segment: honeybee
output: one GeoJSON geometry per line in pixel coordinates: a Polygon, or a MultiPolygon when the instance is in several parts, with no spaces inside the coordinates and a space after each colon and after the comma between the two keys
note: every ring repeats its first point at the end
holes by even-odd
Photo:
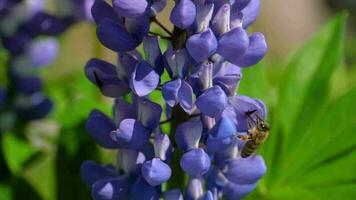
{"type": "Polygon", "coordinates": [[[249,116],[248,117],[249,130],[247,135],[239,135],[238,138],[246,142],[242,150],[241,151],[241,157],[244,158],[248,157],[255,152],[260,145],[266,140],[269,134],[270,128],[269,124],[262,119],[261,117],[256,114],[255,113],[256,119],[255,121],[251,116],[252,114],[256,112],[256,110],[255,110],[245,113],[249,116]],[[252,124],[253,122],[254,126],[252,128],[252,124]]]}

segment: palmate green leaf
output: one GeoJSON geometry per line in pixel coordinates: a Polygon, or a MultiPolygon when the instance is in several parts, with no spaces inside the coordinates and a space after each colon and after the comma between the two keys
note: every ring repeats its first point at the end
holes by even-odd
{"type": "Polygon", "coordinates": [[[312,41],[295,56],[292,62],[288,67],[283,76],[280,84],[278,100],[273,116],[271,133],[269,138],[263,148],[263,154],[269,167],[268,178],[275,180],[275,175],[281,166],[279,165],[287,155],[300,136],[307,132],[307,126],[319,112],[324,105],[328,92],[330,78],[334,70],[338,65],[341,60],[344,35],[345,18],[345,14],[340,14],[333,19],[312,41]],[[303,127],[296,123],[303,123],[303,127]]]}

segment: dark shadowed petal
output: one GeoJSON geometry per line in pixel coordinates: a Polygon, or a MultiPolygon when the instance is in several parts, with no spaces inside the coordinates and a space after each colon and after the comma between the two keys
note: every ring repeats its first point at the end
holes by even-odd
{"type": "Polygon", "coordinates": [[[154,1],[151,7],[151,15],[154,16],[158,14],[160,12],[166,7],[167,1],[168,0],[158,0],[154,1]]]}
{"type": "Polygon", "coordinates": [[[92,15],[97,25],[98,24],[99,24],[102,20],[106,18],[111,19],[116,21],[118,18],[118,17],[113,8],[104,0],[95,0],[91,10],[92,15]]]}
{"type": "Polygon", "coordinates": [[[188,51],[193,58],[198,62],[204,61],[205,60],[211,56],[216,51],[217,47],[217,41],[215,36],[213,32],[209,29],[201,33],[196,34],[190,37],[187,41],[186,46],[188,51]]]}
{"type": "Polygon", "coordinates": [[[134,50],[130,52],[120,53],[118,55],[118,65],[117,70],[118,76],[120,80],[123,80],[128,83],[136,66],[138,62],[142,60],[142,58],[139,52],[135,50],[134,50]]]}
{"type": "Polygon", "coordinates": [[[147,36],[148,37],[144,37],[143,44],[147,62],[151,64],[157,73],[161,75],[163,72],[164,68],[163,57],[159,46],[158,39],[157,37],[147,36]]]}
{"type": "Polygon", "coordinates": [[[171,190],[164,192],[163,196],[163,200],[183,200],[183,196],[181,190],[179,189],[174,189],[172,190],[171,190]]]}
{"type": "Polygon", "coordinates": [[[118,126],[123,119],[132,118],[137,118],[137,114],[132,104],[127,103],[125,100],[118,98],[116,100],[115,98],[114,111],[114,120],[116,125],[118,126]]]}
{"type": "Polygon", "coordinates": [[[236,132],[236,128],[232,121],[228,118],[226,117],[222,117],[213,128],[210,132],[209,136],[207,140],[207,146],[209,151],[213,152],[217,152],[222,151],[228,148],[232,143],[234,138],[232,137],[234,136],[236,132]]]}
{"type": "Polygon", "coordinates": [[[21,106],[23,105],[15,105],[15,111],[18,117],[22,120],[26,121],[30,121],[43,118],[49,114],[53,107],[53,103],[49,98],[44,96],[40,93],[34,93],[30,98],[29,102],[26,102],[30,105],[21,106]]]}
{"type": "Polygon", "coordinates": [[[11,77],[11,78],[16,88],[17,92],[29,95],[33,94],[41,90],[43,85],[43,83],[40,77],[34,76],[15,76],[17,75],[11,77]]]}
{"type": "Polygon", "coordinates": [[[116,127],[113,121],[107,116],[103,113],[97,110],[93,110],[90,114],[86,123],[86,129],[87,131],[96,142],[103,147],[108,148],[118,148],[117,142],[112,139],[111,134],[112,131],[116,130],[116,127]]]}
{"type": "Polygon", "coordinates": [[[142,175],[147,182],[152,186],[156,186],[168,181],[171,176],[172,172],[169,166],[158,158],[154,158],[153,160],[147,161],[143,164],[141,169],[142,173],[142,175]]]}
{"type": "Polygon", "coordinates": [[[252,0],[238,0],[237,2],[236,0],[232,7],[234,11],[240,11],[246,7],[251,1],[252,0]]]}
{"type": "Polygon", "coordinates": [[[182,29],[184,29],[193,24],[196,16],[196,8],[194,4],[191,0],[181,0],[177,3],[176,3],[171,13],[170,18],[171,22],[176,26],[182,29]]]}
{"type": "Polygon", "coordinates": [[[189,180],[184,200],[194,200],[198,199],[204,195],[203,184],[202,185],[202,180],[198,178],[191,178],[189,180]]]}
{"type": "Polygon", "coordinates": [[[245,29],[249,27],[256,19],[260,12],[260,0],[251,0],[249,4],[240,12],[242,12],[244,17],[243,20],[243,26],[245,29]]]}
{"type": "Polygon", "coordinates": [[[180,104],[180,105],[184,110],[186,112],[189,114],[191,114],[194,104],[194,95],[193,90],[189,84],[187,82],[183,81],[182,80],[182,84],[178,92],[178,100],[180,104]]]}
{"type": "Polygon", "coordinates": [[[212,29],[216,35],[220,36],[225,33],[229,31],[230,31],[230,9],[231,9],[229,4],[225,4],[221,6],[215,15],[215,16],[212,21],[211,24],[212,29]]]}
{"type": "Polygon", "coordinates": [[[116,138],[120,146],[127,148],[134,149],[141,149],[147,142],[149,138],[150,132],[150,131],[145,128],[142,124],[134,119],[126,119],[122,121],[121,122],[119,127],[120,128],[116,130],[116,138]]]}
{"type": "Polygon", "coordinates": [[[121,165],[120,167],[122,171],[126,174],[128,174],[132,175],[137,173],[138,171],[140,174],[141,170],[141,165],[145,160],[145,158],[142,158],[142,154],[137,150],[121,148],[118,154],[118,161],[121,165]]]}
{"type": "Polygon", "coordinates": [[[196,101],[196,104],[199,110],[205,115],[207,115],[211,117],[216,117],[225,109],[228,100],[226,95],[224,91],[218,86],[213,86],[213,87],[206,90],[201,96],[200,95],[196,101]]]}
{"type": "Polygon", "coordinates": [[[211,191],[208,191],[204,194],[205,195],[198,200],[214,200],[214,199],[213,195],[211,191]]]}
{"type": "Polygon", "coordinates": [[[81,166],[80,170],[80,174],[85,183],[90,186],[99,180],[113,178],[117,175],[115,171],[106,167],[100,165],[92,161],[85,161],[81,166]]]}
{"type": "Polygon", "coordinates": [[[199,5],[201,4],[196,5],[196,18],[197,32],[202,32],[207,30],[209,26],[213,13],[214,9],[214,5],[212,2],[211,4],[205,5],[199,5]]]}
{"type": "Polygon", "coordinates": [[[159,124],[162,112],[162,109],[160,105],[149,100],[144,98],[137,98],[136,104],[137,118],[142,124],[142,125],[151,130],[154,130],[159,124]]]}
{"type": "Polygon", "coordinates": [[[146,182],[144,178],[139,178],[134,184],[131,191],[131,198],[135,200],[157,200],[159,199],[159,195],[155,187],[146,182]]]}
{"type": "Polygon", "coordinates": [[[172,156],[173,150],[173,146],[170,140],[168,135],[159,133],[157,133],[155,134],[154,143],[154,147],[155,157],[160,159],[166,162],[170,160],[172,156]]]}
{"type": "Polygon", "coordinates": [[[224,199],[231,200],[241,199],[254,190],[256,186],[256,184],[252,184],[242,185],[231,183],[229,183],[225,185],[222,190],[223,190],[224,199]]]}
{"type": "Polygon", "coordinates": [[[178,92],[181,86],[182,81],[180,80],[182,79],[177,79],[170,81],[164,84],[162,88],[162,95],[167,104],[171,107],[174,107],[178,102],[178,92]]]}
{"type": "Polygon", "coordinates": [[[99,40],[103,45],[112,50],[118,52],[124,52],[133,50],[139,45],[139,41],[126,31],[125,27],[124,27],[118,23],[110,19],[106,18],[102,20],[97,28],[97,35],[99,40]]]}
{"type": "Polygon", "coordinates": [[[186,76],[187,70],[187,66],[189,62],[189,56],[186,50],[184,49],[172,50],[172,48],[168,48],[164,55],[166,63],[167,68],[166,68],[172,79],[173,78],[183,78],[186,76]]]}
{"type": "Polygon", "coordinates": [[[251,156],[247,158],[236,159],[229,162],[227,170],[224,174],[231,182],[238,184],[253,184],[257,182],[264,175],[266,171],[266,165],[262,157],[260,156],[251,156]]]}
{"type": "Polygon", "coordinates": [[[233,61],[238,57],[244,54],[247,49],[249,45],[249,39],[247,34],[245,30],[241,28],[235,28],[228,32],[223,35],[222,36],[219,41],[218,49],[218,53],[228,61],[233,61]]]}
{"type": "Polygon", "coordinates": [[[127,17],[137,17],[141,16],[146,12],[148,8],[148,4],[147,0],[113,0],[113,6],[115,10],[119,15],[127,17]]]}
{"type": "Polygon", "coordinates": [[[48,38],[46,39],[38,40],[32,43],[30,47],[30,54],[32,66],[36,67],[40,67],[48,65],[52,63],[57,57],[59,49],[59,45],[57,40],[53,38],[48,38]]]}
{"type": "Polygon", "coordinates": [[[249,46],[245,53],[241,56],[236,58],[237,59],[231,62],[241,67],[249,67],[258,63],[264,57],[267,52],[267,46],[264,35],[261,33],[255,33],[249,37],[250,43],[249,41],[249,46]]]}
{"type": "Polygon", "coordinates": [[[136,65],[136,68],[132,75],[130,83],[131,88],[135,94],[136,94],[141,97],[147,95],[153,91],[158,85],[160,80],[160,77],[154,70],[150,65],[150,64],[144,61],[142,61],[136,65]]]}
{"type": "Polygon", "coordinates": [[[210,157],[206,154],[204,150],[200,148],[196,148],[198,149],[193,149],[184,154],[183,155],[180,161],[180,165],[185,172],[191,177],[201,177],[210,170],[211,162],[210,157]]]}
{"type": "Polygon", "coordinates": [[[177,127],[175,134],[175,139],[178,146],[178,147],[184,151],[187,151],[196,148],[198,148],[200,138],[201,138],[203,127],[201,122],[197,120],[190,120],[190,121],[182,123],[177,127]]]}
{"type": "Polygon", "coordinates": [[[143,37],[147,35],[149,28],[149,17],[147,16],[142,16],[140,17],[133,17],[135,18],[130,17],[126,17],[125,20],[125,27],[128,32],[132,34],[137,41],[141,42],[143,39],[143,37]]]}
{"type": "Polygon", "coordinates": [[[129,199],[130,195],[130,190],[131,184],[129,178],[125,176],[123,176],[116,178],[106,179],[95,182],[93,186],[92,187],[92,196],[94,200],[110,200],[125,199],[129,199]]]}
{"type": "Polygon", "coordinates": [[[118,97],[126,94],[130,92],[130,89],[128,85],[124,82],[119,79],[116,71],[115,66],[107,62],[97,59],[92,59],[87,62],[87,63],[85,67],[85,73],[88,79],[100,89],[103,94],[104,95],[110,97],[118,97]]]}

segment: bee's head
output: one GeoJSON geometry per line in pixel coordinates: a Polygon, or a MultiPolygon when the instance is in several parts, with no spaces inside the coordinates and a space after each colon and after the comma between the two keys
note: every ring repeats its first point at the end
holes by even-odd
{"type": "Polygon", "coordinates": [[[258,120],[257,127],[260,131],[264,131],[265,132],[270,130],[270,125],[266,122],[262,120],[258,120]]]}

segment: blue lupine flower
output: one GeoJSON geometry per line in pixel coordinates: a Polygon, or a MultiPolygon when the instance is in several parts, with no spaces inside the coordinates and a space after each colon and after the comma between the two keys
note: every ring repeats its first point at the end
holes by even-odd
{"type": "Polygon", "coordinates": [[[247,134],[250,128],[247,113],[254,111],[252,118],[266,118],[266,108],[263,102],[237,93],[242,76],[242,68],[253,66],[263,58],[267,51],[267,47],[264,36],[260,33],[250,33],[246,30],[259,14],[260,0],[176,0],[169,19],[174,25],[174,31],[165,28],[159,21],[156,14],[164,8],[166,0],[114,0],[112,5],[102,0],[96,0],[92,8],[92,14],[97,26],[97,35],[100,42],[105,46],[118,53],[118,61],[116,65],[97,59],[91,59],[85,67],[86,77],[106,96],[115,98],[113,119],[96,110],[91,113],[86,125],[87,131],[98,144],[107,149],[119,149],[118,164],[114,170],[108,167],[84,163],[81,172],[83,178],[92,188],[93,199],[116,199],[120,196],[125,199],[160,199],[174,200],[187,199],[216,200],[222,197],[226,199],[241,199],[255,188],[258,181],[265,173],[267,169],[262,157],[253,155],[242,159],[239,153],[245,142],[237,140],[237,136],[247,134]],[[188,184],[175,188],[170,186],[172,177],[183,180],[184,174],[189,176],[188,184]],[[164,103],[153,102],[150,96],[155,91],[161,92],[164,103]],[[159,25],[164,34],[155,33],[150,27],[153,22],[159,25]],[[161,40],[168,40],[168,48],[163,52],[159,45],[161,40]],[[163,131],[161,125],[171,123],[169,135],[163,131]],[[168,73],[169,79],[163,83],[162,75],[168,73]],[[143,55],[136,48],[143,44],[143,55]],[[168,186],[167,191],[161,186],[166,182],[168,186]],[[178,173],[177,168],[182,168],[178,173]]]}

